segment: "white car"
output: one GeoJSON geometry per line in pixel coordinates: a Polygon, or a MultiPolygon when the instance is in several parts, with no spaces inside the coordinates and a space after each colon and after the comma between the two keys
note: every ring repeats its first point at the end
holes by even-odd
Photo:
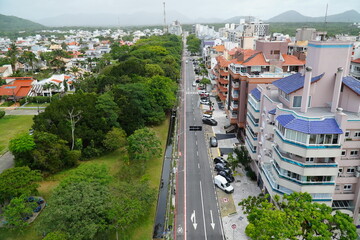
{"type": "Polygon", "coordinates": [[[202,118],[206,118],[211,119],[214,117],[210,114],[203,114],[202,118]]]}
{"type": "Polygon", "coordinates": [[[234,191],[233,185],[232,187],[223,176],[218,175],[214,177],[214,182],[215,186],[216,186],[222,190],[227,193],[233,193],[234,191]]]}
{"type": "Polygon", "coordinates": [[[200,99],[200,104],[209,105],[210,105],[210,102],[208,100],[204,99],[200,99]]]}
{"type": "Polygon", "coordinates": [[[193,87],[196,87],[197,85],[196,81],[195,80],[192,84],[193,87]]]}

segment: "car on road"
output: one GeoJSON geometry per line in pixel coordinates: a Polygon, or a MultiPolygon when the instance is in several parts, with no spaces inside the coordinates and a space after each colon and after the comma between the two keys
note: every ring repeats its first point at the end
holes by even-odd
{"type": "Polygon", "coordinates": [[[230,183],[235,181],[235,180],[232,174],[231,174],[226,171],[220,171],[219,170],[218,175],[222,176],[230,183]]]}
{"type": "Polygon", "coordinates": [[[219,156],[219,157],[214,158],[214,164],[220,163],[225,165],[226,167],[228,165],[228,161],[227,161],[223,158],[219,156]]]}
{"type": "Polygon", "coordinates": [[[198,84],[194,81],[192,84],[193,87],[196,87],[197,85],[198,84]]]}
{"type": "Polygon", "coordinates": [[[188,60],[186,60],[186,63],[188,63],[188,60]]]}
{"type": "Polygon", "coordinates": [[[215,163],[215,167],[214,170],[218,172],[221,171],[225,171],[229,173],[232,173],[230,168],[226,167],[226,165],[221,163],[217,163],[216,165],[215,163]]]}
{"type": "Polygon", "coordinates": [[[234,191],[234,189],[227,180],[223,177],[219,175],[218,175],[214,177],[214,182],[215,186],[223,190],[224,192],[229,193],[233,193],[234,191]]]}
{"type": "Polygon", "coordinates": [[[207,92],[205,92],[207,91],[203,89],[199,89],[202,87],[199,87],[198,94],[201,95],[207,95],[208,97],[209,93],[207,92]]]}
{"type": "Polygon", "coordinates": [[[212,136],[211,138],[210,136],[210,146],[213,147],[217,147],[218,146],[218,142],[216,137],[212,136]]]}
{"type": "Polygon", "coordinates": [[[217,121],[215,119],[203,118],[202,121],[205,125],[206,124],[213,126],[217,126],[217,121]]]}
{"type": "Polygon", "coordinates": [[[201,100],[200,98],[200,104],[206,105],[210,105],[210,103],[206,98],[202,98],[201,100]]]}

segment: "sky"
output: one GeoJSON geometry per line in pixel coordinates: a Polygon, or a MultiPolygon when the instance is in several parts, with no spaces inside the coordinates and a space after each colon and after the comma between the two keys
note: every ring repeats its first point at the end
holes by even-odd
{"type": "Polygon", "coordinates": [[[172,11],[176,11],[191,19],[206,18],[216,18],[225,19],[237,16],[246,16],[250,15],[266,20],[288,10],[295,10],[306,16],[316,17],[325,15],[326,4],[329,4],[328,11],[328,15],[336,14],[353,9],[360,12],[360,0],[255,0],[0,0],[0,14],[11,15],[31,20],[36,20],[44,18],[66,14],[95,13],[129,14],[139,12],[148,12],[152,13],[163,12],[163,2],[166,1],[166,9],[169,13],[172,11]]]}

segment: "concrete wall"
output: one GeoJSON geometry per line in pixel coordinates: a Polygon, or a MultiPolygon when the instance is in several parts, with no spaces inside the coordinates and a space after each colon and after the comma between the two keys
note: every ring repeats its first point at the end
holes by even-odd
{"type": "Polygon", "coordinates": [[[263,53],[267,59],[279,59],[279,54],[271,54],[271,51],[278,50],[280,51],[280,54],[287,54],[288,44],[288,42],[280,41],[271,41],[273,42],[265,41],[258,41],[260,40],[256,41],[256,51],[260,51],[263,52],[263,53]]]}
{"type": "Polygon", "coordinates": [[[347,87],[345,86],[343,86],[343,91],[340,96],[339,107],[343,108],[345,111],[356,112],[360,112],[360,96],[358,95],[353,91],[347,87]]]}

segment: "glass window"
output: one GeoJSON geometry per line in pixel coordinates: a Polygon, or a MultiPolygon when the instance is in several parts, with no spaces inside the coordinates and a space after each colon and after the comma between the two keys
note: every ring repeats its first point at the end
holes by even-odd
{"type": "Polygon", "coordinates": [[[360,132],[355,132],[354,137],[360,137],[360,132]]]}
{"type": "Polygon", "coordinates": [[[352,184],[345,184],[344,186],[344,190],[351,190],[352,188],[352,184]]]}
{"type": "Polygon", "coordinates": [[[323,144],[324,142],[324,134],[319,134],[318,136],[317,134],[317,139],[316,144],[323,144]]]}
{"type": "Polygon", "coordinates": [[[316,135],[315,134],[312,134],[310,135],[309,144],[316,144],[316,135]]]}
{"type": "Polygon", "coordinates": [[[358,155],[358,150],[352,150],[350,153],[351,157],[352,156],[358,155]]]}
{"type": "Polygon", "coordinates": [[[346,156],[346,150],[342,150],[341,155],[342,156],[346,156]]]}
{"type": "Polygon", "coordinates": [[[347,169],[347,173],[354,173],[355,172],[355,168],[353,167],[351,167],[347,169]]]}
{"type": "Polygon", "coordinates": [[[345,137],[349,137],[350,135],[350,131],[346,131],[345,133],[345,137]]]}
{"type": "Polygon", "coordinates": [[[338,144],[338,136],[340,135],[337,134],[333,134],[332,143],[333,144],[338,144]]]}
{"type": "Polygon", "coordinates": [[[293,101],[293,107],[301,107],[302,96],[294,96],[293,101]]]}
{"type": "Polygon", "coordinates": [[[331,139],[332,141],[332,134],[327,134],[326,133],[325,138],[324,144],[331,144],[332,143],[331,139]]]}

